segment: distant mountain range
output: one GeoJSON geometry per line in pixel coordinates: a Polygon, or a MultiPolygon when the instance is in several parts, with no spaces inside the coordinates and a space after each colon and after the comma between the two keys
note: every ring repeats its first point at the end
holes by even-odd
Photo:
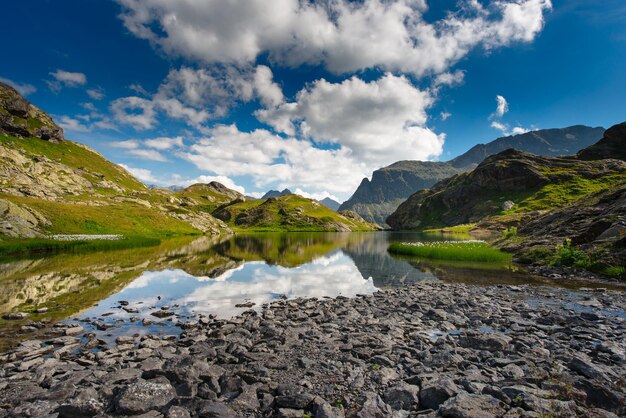
{"type": "Polygon", "coordinates": [[[511,148],[546,156],[555,156],[573,154],[582,149],[591,145],[603,137],[604,128],[577,125],[559,129],[544,129],[517,135],[499,138],[486,144],[478,144],[465,153],[447,162],[415,161],[401,161],[375,171],[371,181],[365,177],[351,198],[342,204],[338,210],[353,210],[368,221],[385,225],[385,219],[398,208],[400,204],[415,192],[428,188],[448,177],[473,169],[487,157],[511,148]]]}

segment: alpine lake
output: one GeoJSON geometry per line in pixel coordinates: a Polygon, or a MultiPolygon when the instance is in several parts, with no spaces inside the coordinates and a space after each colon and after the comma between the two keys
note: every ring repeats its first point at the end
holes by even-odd
{"type": "Polygon", "coordinates": [[[21,312],[30,314],[23,320],[0,319],[0,352],[23,339],[36,337],[57,325],[75,324],[107,341],[114,341],[117,337],[148,334],[177,336],[183,331],[187,322],[196,322],[204,317],[229,318],[250,309],[260,310],[264,304],[280,299],[346,297],[373,293],[380,289],[408,286],[421,281],[461,282],[474,285],[531,285],[576,288],[591,285],[569,281],[564,284],[530,274],[523,268],[510,263],[474,263],[445,262],[393,255],[387,251],[390,243],[471,239],[467,236],[415,233],[383,232],[344,233],[291,232],[238,234],[222,237],[187,237],[164,241],[156,246],[110,251],[83,253],[64,253],[47,256],[5,260],[0,263],[0,313],[21,312]]]}

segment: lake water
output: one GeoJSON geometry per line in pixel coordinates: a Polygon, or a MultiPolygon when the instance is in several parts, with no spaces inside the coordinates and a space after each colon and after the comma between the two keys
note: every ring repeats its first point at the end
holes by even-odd
{"type": "MultiPolygon", "coordinates": [[[[441,240],[442,236],[412,233],[366,232],[362,233],[263,233],[239,235],[219,239],[206,237],[165,241],[160,246],[86,254],[61,254],[44,258],[22,259],[0,264],[0,313],[15,311],[32,312],[39,308],[48,308],[46,313],[32,314],[28,319],[35,322],[60,320],[80,321],[85,328],[102,333],[110,338],[120,335],[151,332],[173,334],[180,332],[180,324],[208,314],[227,319],[249,308],[258,309],[264,304],[280,298],[352,296],[371,293],[383,288],[409,285],[419,280],[436,280],[457,281],[476,284],[500,284],[546,283],[545,279],[537,278],[512,265],[473,265],[436,262],[392,256],[386,250],[391,241],[441,240]],[[174,313],[166,318],[152,315],[159,310],[174,313]]],[[[2,320],[0,327],[3,335],[11,335],[25,324],[2,320]]]]}

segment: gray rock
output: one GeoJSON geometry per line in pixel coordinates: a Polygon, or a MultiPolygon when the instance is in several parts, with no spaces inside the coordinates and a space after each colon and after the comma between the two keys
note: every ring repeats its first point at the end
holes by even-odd
{"type": "Polygon", "coordinates": [[[439,409],[439,415],[444,418],[493,418],[502,417],[506,411],[504,403],[491,396],[487,395],[468,394],[463,391],[456,396],[447,400],[439,409]]]}
{"type": "Polygon", "coordinates": [[[188,410],[183,407],[179,406],[171,406],[165,415],[165,418],[190,418],[190,414],[188,410]]]}
{"type": "Polygon", "coordinates": [[[98,398],[98,394],[95,389],[90,388],[82,390],[75,396],[69,399],[64,403],[60,405],[56,411],[59,415],[60,418],[88,417],[92,417],[103,412],[104,408],[103,403],[98,398]]]}
{"type": "Polygon", "coordinates": [[[481,333],[483,334],[463,336],[459,340],[459,344],[464,347],[480,350],[495,351],[502,351],[507,349],[511,340],[511,338],[502,334],[494,333],[481,333]]]}
{"type": "Polygon", "coordinates": [[[202,407],[199,413],[199,418],[237,418],[238,416],[234,411],[225,404],[221,402],[210,402],[202,407]]]}
{"type": "Polygon", "coordinates": [[[125,414],[137,414],[144,413],[152,409],[163,407],[176,397],[176,391],[166,379],[162,378],[158,378],[150,381],[140,381],[125,387],[118,396],[115,401],[116,411],[125,414]]]}
{"type": "Polygon", "coordinates": [[[408,411],[417,409],[419,402],[419,387],[402,382],[386,390],[384,394],[384,398],[387,404],[391,406],[395,410],[406,410],[408,411]]]}
{"type": "Polygon", "coordinates": [[[377,394],[370,392],[365,394],[366,398],[361,409],[357,414],[357,418],[385,418],[391,416],[393,412],[390,406],[385,403],[377,394]]]}
{"type": "Polygon", "coordinates": [[[460,391],[458,387],[451,379],[441,379],[421,389],[419,393],[419,401],[421,406],[426,408],[435,410],[448,399],[460,391]]]}

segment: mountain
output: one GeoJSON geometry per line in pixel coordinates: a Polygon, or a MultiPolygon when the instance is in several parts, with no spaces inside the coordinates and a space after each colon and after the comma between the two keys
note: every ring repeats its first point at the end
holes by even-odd
{"type": "Polygon", "coordinates": [[[264,200],[269,198],[272,197],[279,197],[284,195],[293,194],[290,190],[286,188],[285,190],[279,191],[275,190],[271,190],[267,192],[262,196],[260,200],[264,200]]]}
{"type": "Polygon", "coordinates": [[[405,200],[415,192],[429,187],[446,178],[473,168],[487,157],[509,148],[513,148],[541,155],[551,156],[573,154],[579,150],[594,143],[602,136],[604,129],[577,125],[560,129],[544,129],[517,135],[499,138],[486,144],[478,144],[465,153],[447,162],[411,161],[401,161],[375,171],[371,181],[365,178],[350,199],[341,205],[340,210],[354,210],[369,221],[384,225],[385,219],[405,200]]]}
{"type": "Polygon", "coordinates": [[[321,200],[320,203],[332,210],[334,211],[338,211],[341,204],[338,202],[328,197],[321,200]]]}
{"type": "MultiPolygon", "coordinates": [[[[582,202],[597,192],[617,189],[626,183],[626,163],[617,159],[607,159],[585,160],[575,156],[559,157],[544,157],[511,148],[486,159],[473,170],[453,176],[434,185],[431,189],[421,190],[414,194],[387,218],[387,223],[395,229],[418,229],[435,228],[490,220],[492,225],[524,225],[539,216],[556,209],[568,206],[576,202],[582,202]]],[[[578,156],[588,156],[595,153],[601,154],[598,150],[612,149],[621,151],[625,143],[618,138],[618,134],[624,136],[623,125],[618,125],[607,131],[608,137],[580,152],[578,156]]]]}
{"type": "Polygon", "coordinates": [[[449,161],[454,166],[458,168],[465,168],[480,163],[487,157],[511,148],[543,156],[559,156],[576,154],[576,152],[597,142],[604,132],[604,128],[598,127],[593,128],[582,125],[577,125],[558,129],[545,129],[499,138],[486,144],[478,144],[465,153],[449,161]]]}
{"type": "Polygon", "coordinates": [[[175,196],[181,200],[181,205],[187,207],[193,207],[197,210],[209,213],[213,212],[216,208],[237,199],[247,200],[242,194],[227,187],[218,182],[213,181],[207,184],[201,183],[194,184],[180,191],[175,193],[175,196]]]}
{"type": "Polygon", "coordinates": [[[317,201],[292,194],[286,194],[278,197],[271,197],[265,200],[248,201],[241,199],[235,200],[216,209],[212,214],[233,228],[242,229],[277,231],[281,230],[292,231],[344,231],[373,230],[377,227],[366,222],[357,213],[350,211],[336,212],[326,207],[317,201]]]}
{"type": "Polygon", "coordinates": [[[358,213],[368,221],[384,225],[386,217],[390,214],[409,196],[417,190],[429,187],[441,180],[461,171],[445,162],[401,161],[384,168],[374,171],[371,180],[364,178],[352,197],[341,205],[339,210],[352,210],[358,213]]]}
{"type": "Polygon", "coordinates": [[[578,152],[577,157],[582,160],[589,160],[611,158],[626,160],[626,122],[614,126],[605,131],[602,139],[596,143],[578,152]]]}
{"type": "Polygon", "coordinates": [[[11,87],[0,83],[0,211],[0,237],[40,237],[52,234],[120,234],[128,236],[162,237],[180,234],[218,234],[229,231],[226,225],[209,214],[186,205],[170,191],[148,188],[120,166],[110,162],[94,150],[64,138],[62,129],[44,112],[30,103],[11,87]]]}

